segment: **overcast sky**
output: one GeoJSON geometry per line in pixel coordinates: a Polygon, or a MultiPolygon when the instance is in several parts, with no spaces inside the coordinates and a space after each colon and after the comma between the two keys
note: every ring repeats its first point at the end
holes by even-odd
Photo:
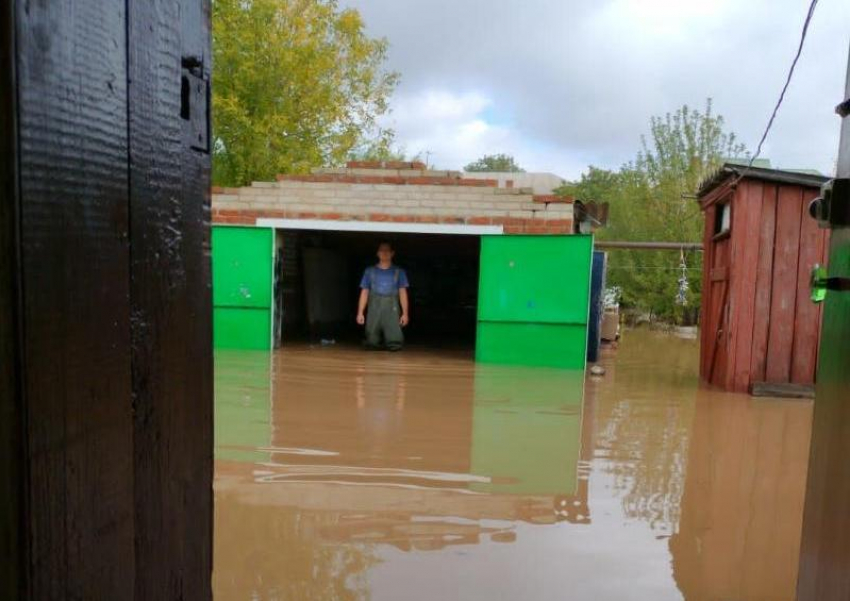
{"type": "MultiPolygon", "coordinates": [[[[683,104],[701,109],[707,97],[714,98],[714,108],[750,150],[754,150],[777,98],[797,46],[809,0],[502,0],[342,0],[342,5],[359,9],[371,34],[390,40],[389,67],[400,72],[403,79],[392,101],[393,113],[384,123],[396,130],[398,142],[411,154],[430,150],[430,161],[438,168],[458,169],[485,153],[509,152],[528,171],[550,171],[567,178],[575,178],[590,165],[613,168],[634,157],[651,116],[672,111],[683,104]]],[[[842,99],[850,39],[850,0],[820,0],[792,84],[762,154],[779,167],[817,169],[832,174],[837,153],[839,119],[832,111],[842,99]]]]}

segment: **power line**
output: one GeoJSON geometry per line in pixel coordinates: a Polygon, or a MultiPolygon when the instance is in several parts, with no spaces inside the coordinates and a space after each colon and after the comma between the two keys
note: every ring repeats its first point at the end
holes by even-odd
{"type": "Polygon", "coordinates": [[[755,152],[744,170],[736,179],[734,183],[737,184],[749,171],[760,154],[764,143],[771,129],[780,107],[784,100],[785,95],[794,73],[797,64],[802,52],[807,35],[809,26],[815,10],[818,0],[811,0],[805,21],[804,22],[798,48],[789,70],[785,83],[755,152]]]}

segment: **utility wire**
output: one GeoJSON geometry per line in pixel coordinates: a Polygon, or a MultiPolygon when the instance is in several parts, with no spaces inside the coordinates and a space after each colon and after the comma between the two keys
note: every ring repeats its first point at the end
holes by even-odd
{"type": "Polygon", "coordinates": [[[809,26],[815,10],[818,0],[811,0],[807,15],[803,25],[801,36],[798,48],[789,70],[786,80],[780,95],[758,145],[755,153],[751,158],[745,169],[737,177],[733,185],[738,183],[751,169],[755,161],[759,156],[762,150],[763,145],[771,129],[780,107],[784,100],[785,95],[794,73],[797,64],[802,52],[807,35],[809,26]]]}

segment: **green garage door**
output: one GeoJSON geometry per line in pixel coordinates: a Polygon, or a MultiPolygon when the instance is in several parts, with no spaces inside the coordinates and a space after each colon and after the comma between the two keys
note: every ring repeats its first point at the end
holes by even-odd
{"type": "Polygon", "coordinates": [[[584,370],[586,357],[592,241],[592,236],[574,235],[567,236],[482,236],[476,357],[481,362],[543,366],[584,370]]]}
{"type": "Polygon", "coordinates": [[[214,344],[216,348],[251,349],[269,350],[272,346],[272,323],[274,231],[270,228],[215,226],[212,232],[213,298],[214,310],[214,344]]]}

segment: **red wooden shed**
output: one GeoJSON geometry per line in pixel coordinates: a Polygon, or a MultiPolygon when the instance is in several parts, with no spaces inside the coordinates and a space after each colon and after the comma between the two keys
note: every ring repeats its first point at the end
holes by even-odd
{"type": "Polygon", "coordinates": [[[811,302],[809,295],[809,278],[812,265],[826,263],[828,230],[820,229],[808,213],[809,202],[818,196],[820,186],[828,179],[819,175],[754,167],[746,171],[743,166],[727,163],[700,186],[698,198],[705,217],[700,370],[702,380],[730,391],[750,392],[757,383],[811,385],[815,378],[822,307],[811,302]]]}

